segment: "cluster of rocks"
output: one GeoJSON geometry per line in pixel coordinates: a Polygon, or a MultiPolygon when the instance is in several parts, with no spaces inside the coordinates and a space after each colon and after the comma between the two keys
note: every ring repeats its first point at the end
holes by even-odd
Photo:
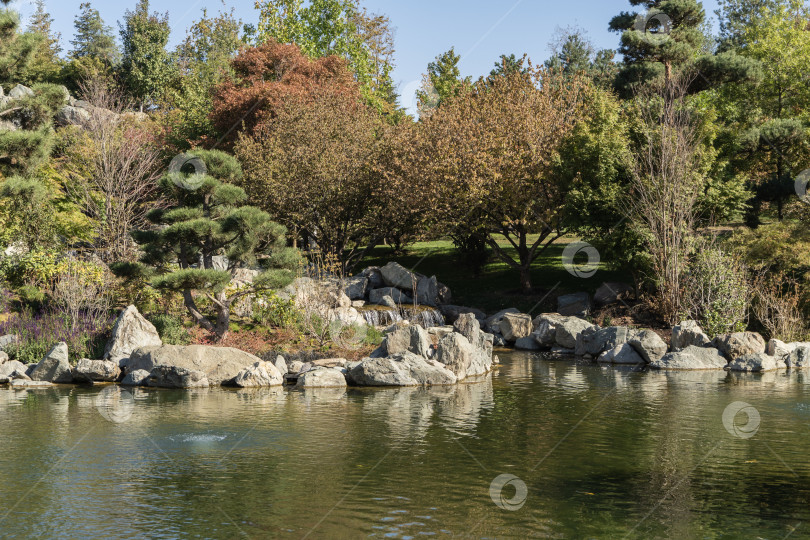
{"type": "Polygon", "coordinates": [[[452,327],[439,327],[426,330],[418,325],[396,326],[388,332],[379,348],[368,358],[353,363],[343,359],[327,359],[304,363],[297,361],[286,362],[280,355],[272,363],[235,348],[196,345],[178,346],[163,344],[154,326],[141,315],[134,306],[130,306],[118,317],[102,360],[81,359],[73,368],[69,363],[67,344],[56,344],[39,363],[27,366],[17,361],[9,361],[8,355],[0,351],[0,383],[7,383],[14,387],[49,386],[53,384],[70,384],[119,383],[123,385],[175,388],[197,388],[213,386],[256,387],[280,386],[287,381],[301,388],[326,387],[345,387],[349,384],[367,386],[406,386],[447,385],[488,373],[493,363],[492,336],[483,332],[475,318],[471,315],[460,317],[452,327]]]}
{"type": "Polygon", "coordinates": [[[732,371],[755,372],[804,367],[810,360],[810,343],[786,343],[773,339],[766,343],[760,334],[753,332],[739,332],[720,335],[712,339],[704,333],[696,321],[683,321],[672,329],[669,347],[658,333],[649,329],[638,329],[621,326],[600,327],[581,318],[553,313],[539,315],[533,319],[515,309],[507,309],[484,320],[484,327],[495,334],[495,340],[502,339],[504,344],[523,350],[544,350],[559,354],[588,358],[604,364],[622,364],[666,370],[691,370],[724,369],[732,371]]]}
{"type": "Polygon", "coordinates": [[[414,304],[434,307],[444,304],[448,304],[451,300],[451,293],[449,288],[437,280],[436,276],[427,276],[408,270],[398,263],[390,262],[383,267],[368,267],[357,275],[343,279],[341,283],[343,291],[352,302],[353,307],[361,307],[367,304],[383,306],[394,308],[400,305],[414,304]]]}
{"type": "MultiPolygon", "coordinates": [[[[66,86],[61,86],[64,99],[54,118],[55,124],[60,126],[73,125],[82,126],[91,118],[91,114],[95,111],[100,111],[116,120],[120,117],[130,117],[140,121],[145,119],[147,115],[141,112],[126,112],[120,115],[112,111],[96,107],[84,100],[73,98],[66,86]]],[[[0,109],[5,110],[14,109],[15,102],[37,95],[34,90],[22,84],[16,84],[6,95],[2,87],[0,87],[0,109]]],[[[7,131],[15,131],[23,129],[24,112],[17,114],[6,115],[0,123],[0,130],[7,131]]]]}

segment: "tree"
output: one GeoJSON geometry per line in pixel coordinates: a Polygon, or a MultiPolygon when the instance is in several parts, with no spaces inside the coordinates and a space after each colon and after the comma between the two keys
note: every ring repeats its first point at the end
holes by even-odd
{"type": "Polygon", "coordinates": [[[582,112],[585,82],[579,77],[563,80],[559,74],[528,65],[528,76],[518,72],[490,79],[483,79],[446,102],[428,117],[420,120],[420,129],[413,146],[412,181],[427,183],[435,188],[432,199],[435,210],[451,230],[454,223],[467,222],[472,219],[485,231],[487,244],[500,259],[519,272],[521,288],[526,292],[531,290],[530,266],[550,244],[564,233],[565,227],[563,212],[569,188],[552,174],[554,162],[562,142],[569,133],[582,112]],[[509,243],[509,250],[498,242],[504,239],[509,243]]]}
{"type": "Polygon", "coordinates": [[[179,72],[176,91],[171,100],[173,113],[171,139],[178,147],[185,148],[205,138],[216,138],[216,131],[211,121],[210,116],[213,106],[212,93],[215,87],[224,80],[233,76],[230,62],[244,43],[239,34],[241,22],[233,17],[233,12],[219,14],[215,17],[210,17],[204,9],[202,18],[191,26],[184,41],[178,46],[177,55],[179,72]]]}
{"type": "Polygon", "coordinates": [[[726,44],[737,43],[739,55],[760,63],[764,72],[761,84],[726,85],[718,95],[717,102],[732,135],[731,142],[725,150],[738,170],[750,176],[757,195],[753,202],[748,224],[758,225],[758,211],[763,201],[775,202],[778,218],[784,218],[784,204],[794,194],[793,179],[805,166],[810,153],[810,140],[806,126],[810,92],[802,81],[810,66],[810,34],[807,30],[807,23],[810,12],[802,1],[798,0],[765,3],[753,12],[741,12],[739,3],[725,3],[721,19],[726,27],[726,44]],[[752,22],[747,26],[741,26],[737,20],[752,22]]]}
{"type": "Polygon", "coordinates": [[[9,0],[1,0],[6,7],[0,11],[0,85],[17,84],[25,79],[36,52],[42,39],[40,35],[29,32],[19,33],[20,18],[17,12],[8,9],[9,0]]]}
{"type": "Polygon", "coordinates": [[[757,64],[739,57],[731,51],[715,54],[706,50],[706,41],[702,28],[706,14],[698,0],[630,0],[631,5],[646,7],[647,13],[623,12],[612,19],[609,26],[610,30],[621,34],[620,52],[623,56],[623,64],[616,79],[616,88],[626,97],[630,97],[639,85],[647,84],[661,78],[669,81],[678,71],[699,72],[700,76],[694,79],[689,91],[694,93],[724,82],[736,82],[756,79],[759,75],[757,64]]]}
{"type": "Polygon", "coordinates": [[[92,58],[97,59],[109,65],[113,65],[118,61],[120,53],[115,42],[111,27],[106,26],[97,9],[92,8],[90,2],[80,4],[81,13],[74,18],[75,35],[70,42],[73,47],[69,55],[72,59],[92,58]]]}
{"type": "Polygon", "coordinates": [[[134,11],[127,10],[124,16],[124,24],[119,23],[123,54],[120,69],[127,90],[143,111],[144,107],[152,105],[169,84],[172,76],[171,58],[166,49],[170,33],[168,14],[149,13],[149,0],[139,0],[134,11]]]}
{"type": "Polygon", "coordinates": [[[84,83],[82,95],[92,106],[81,127],[65,147],[65,169],[68,177],[67,188],[73,199],[96,224],[94,245],[100,257],[107,262],[134,258],[135,249],[130,234],[134,230],[145,225],[146,215],[155,202],[160,174],[161,156],[160,147],[146,124],[131,116],[121,115],[128,106],[122,91],[110,88],[106,81],[98,79],[84,83]]]}
{"type": "Polygon", "coordinates": [[[293,229],[315,241],[323,256],[340,263],[344,275],[372,247],[382,239],[383,230],[379,225],[379,176],[372,168],[377,159],[380,118],[354,96],[325,91],[312,98],[288,99],[273,119],[269,120],[254,137],[243,135],[236,147],[236,154],[245,167],[244,186],[256,204],[293,229]]]}
{"type": "Polygon", "coordinates": [[[679,73],[645,89],[638,100],[642,122],[642,138],[639,150],[634,155],[632,198],[628,200],[627,214],[644,239],[647,250],[652,281],[657,291],[656,306],[660,314],[668,323],[676,324],[687,307],[684,303],[684,285],[688,259],[692,251],[698,199],[703,185],[705,171],[700,162],[701,143],[699,120],[686,101],[690,80],[679,73]]]}
{"type": "Polygon", "coordinates": [[[526,72],[524,66],[526,56],[519,58],[514,54],[507,55],[503,54],[499,56],[499,61],[495,62],[494,67],[490,73],[490,77],[493,77],[505,75],[518,71],[526,72]]]}
{"type": "Polygon", "coordinates": [[[574,28],[561,31],[551,45],[552,57],[545,62],[546,68],[560,70],[566,74],[585,74],[602,88],[612,87],[617,71],[617,65],[613,62],[614,52],[610,50],[604,50],[596,51],[582,30],[574,28]]]}
{"type": "Polygon", "coordinates": [[[384,16],[369,14],[365,8],[361,8],[356,0],[313,0],[304,8],[302,0],[267,0],[256,3],[260,10],[260,17],[256,39],[257,45],[271,39],[284,44],[296,44],[307,57],[318,58],[335,55],[345,59],[355,76],[364,97],[370,105],[382,114],[397,117],[394,87],[390,75],[393,70],[393,41],[388,18],[384,16]]]}
{"type": "Polygon", "coordinates": [[[245,205],[247,196],[244,190],[231,183],[240,180],[242,171],[235,158],[223,152],[214,150],[196,150],[186,158],[196,166],[204,166],[206,172],[197,169],[189,178],[183,170],[169,172],[161,181],[162,192],[170,203],[168,208],[150,211],[149,218],[155,228],[135,232],[134,236],[145,252],[140,265],[120,264],[113,269],[120,275],[139,276],[154,274],[151,283],[155,288],[181,292],[186,308],[196,323],[222,340],[229,331],[231,305],[256,291],[280,288],[292,282],[298,263],[298,251],[286,247],[286,229],[271,220],[268,214],[254,207],[245,205]],[[264,268],[250,284],[240,287],[229,285],[237,268],[258,265],[264,268]],[[195,295],[202,295],[211,303],[217,319],[211,321],[197,304],[195,295]],[[227,261],[225,270],[215,269],[213,258],[223,254],[227,261]]]}
{"type": "Polygon", "coordinates": [[[447,100],[457,95],[464,84],[469,84],[470,78],[461,78],[458,65],[462,57],[454,53],[454,48],[451,49],[437,56],[433,62],[429,63],[427,72],[423,77],[421,89],[417,91],[417,105],[420,117],[428,115],[447,100]]]}
{"type": "Polygon", "coordinates": [[[230,63],[235,77],[223,80],[213,91],[213,108],[210,118],[215,129],[221,134],[218,142],[229,148],[242,130],[248,134],[255,133],[268,121],[276,116],[288,99],[315,96],[327,88],[330,92],[350,94],[360,99],[356,84],[345,60],[335,56],[312,59],[302,54],[298,45],[284,45],[270,39],[260,46],[243,49],[230,63]]]}
{"type": "Polygon", "coordinates": [[[45,9],[45,0],[37,0],[36,4],[37,8],[29,23],[28,32],[40,35],[39,43],[33,55],[29,69],[29,73],[23,82],[30,84],[38,82],[58,82],[62,62],[59,57],[62,49],[59,44],[60,34],[53,34],[51,28],[54,19],[45,9]]]}

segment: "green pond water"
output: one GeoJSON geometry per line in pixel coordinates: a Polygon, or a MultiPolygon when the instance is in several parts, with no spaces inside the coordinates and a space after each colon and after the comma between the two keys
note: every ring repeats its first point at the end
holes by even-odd
{"type": "Polygon", "coordinates": [[[343,391],[234,390],[178,391],[139,389],[117,394],[115,389],[69,387],[32,391],[0,390],[0,538],[664,538],[810,538],[810,372],[736,376],[724,373],[666,373],[626,371],[525,353],[501,353],[502,367],[481,383],[434,389],[351,389],[343,391]]]}

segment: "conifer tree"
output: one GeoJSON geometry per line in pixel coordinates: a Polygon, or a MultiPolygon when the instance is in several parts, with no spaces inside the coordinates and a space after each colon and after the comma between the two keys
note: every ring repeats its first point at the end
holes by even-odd
{"type": "Polygon", "coordinates": [[[74,39],[70,41],[72,48],[69,56],[74,59],[91,58],[100,60],[110,65],[116,63],[120,55],[112,32],[112,28],[106,25],[97,10],[93,8],[88,1],[80,5],[81,12],[74,20],[74,26],[76,31],[74,39]]]}
{"type": "Polygon", "coordinates": [[[122,54],[121,71],[126,89],[142,110],[155,101],[171,81],[172,75],[171,57],[166,49],[170,33],[168,14],[149,13],[149,0],[139,0],[134,11],[126,11],[123,24],[119,24],[122,43],[122,54]]]}
{"type": "Polygon", "coordinates": [[[156,228],[134,232],[134,237],[145,253],[139,266],[124,262],[115,266],[116,274],[128,276],[152,276],[152,285],[156,288],[179,292],[183,297],[185,306],[195,322],[221,339],[228,333],[231,308],[237,301],[254,292],[282,287],[291,282],[298,264],[298,251],[286,246],[286,228],[272,221],[267,213],[246,204],[247,195],[243,189],[230,183],[241,180],[242,168],[234,157],[217,150],[196,150],[185,158],[194,166],[194,173],[188,176],[184,170],[167,173],[162,180],[162,191],[170,203],[169,208],[154,210],[147,216],[156,228]],[[236,289],[228,287],[236,268],[258,265],[264,269],[250,285],[236,289]],[[197,304],[197,296],[205,297],[212,305],[216,316],[212,322],[197,304]],[[225,255],[228,269],[216,269],[214,263],[216,255],[225,255]]]}
{"type": "Polygon", "coordinates": [[[32,59],[25,82],[29,83],[46,82],[58,82],[62,62],[59,57],[62,49],[59,43],[60,39],[60,33],[53,33],[51,27],[53,19],[46,9],[44,0],[37,0],[36,4],[37,8],[28,26],[28,33],[37,34],[40,38],[32,59]]]}

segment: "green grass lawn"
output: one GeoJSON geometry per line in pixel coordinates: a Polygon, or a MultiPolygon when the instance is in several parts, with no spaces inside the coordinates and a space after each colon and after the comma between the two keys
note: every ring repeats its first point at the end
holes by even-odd
{"type": "MultiPolygon", "coordinates": [[[[532,275],[533,293],[525,296],[520,290],[519,273],[493,255],[482,271],[480,276],[474,276],[472,270],[461,263],[452,242],[448,240],[415,243],[407,247],[405,254],[397,256],[389,246],[377,246],[356,268],[357,272],[370,265],[381,266],[393,260],[414,271],[428,275],[436,275],[439,281],[451,288],[454,304],[476,307],[490,314],[505,308],[514,307],[526,312],[538,313],[556,310],[556,297],[565,293],[585,291],[592,293],[605,281],[621,281],[632,283],[630,276],[619,272],[606,270],[603,263],[591,278],[579,278],[567,272],[562,263],[562,254],[565,246],[577,238],[562,238],[548,248],[533,264],[532,275]]],[[[514,250],[504,238],[500,243],[514,255],[514,250]]]]}

